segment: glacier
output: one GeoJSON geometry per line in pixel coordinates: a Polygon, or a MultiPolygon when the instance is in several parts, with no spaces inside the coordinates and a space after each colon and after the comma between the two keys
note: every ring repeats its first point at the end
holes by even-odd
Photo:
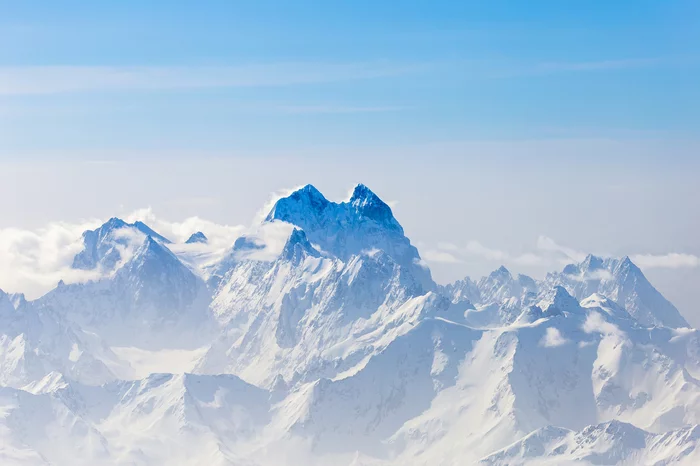
{"type": "Polygon", "coordinates": [[[539,280],[501,268],[476,281],[468,277],[448,285],[438,285],[386,202],[361,183],[346,202],[333,202],[309,184],[277,200],[258,226],[237,239],[224,254],[212,253],[205,232],[196,232],[179,245],[140,222],[128,223],[115,217],[82,235],[83,250],[74,257],[73,268],[100,272],[88,282],[64,284],[33,300],[0,291],[0,462],[4,464],[109,465],[276,465],[281,464],[406,465],[700,464],[700,336],[629,258],[587,257],[539,280]]]}

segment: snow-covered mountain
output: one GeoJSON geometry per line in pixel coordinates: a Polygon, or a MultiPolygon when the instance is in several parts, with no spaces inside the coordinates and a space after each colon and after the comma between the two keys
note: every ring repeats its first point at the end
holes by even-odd
{"type": "Polygon", "coordinates": [[[679,311],[654,288],[641,271],[628,257],[603,259],[589,254],[584,261],[579,264],[568,265],[561,273],[549,273],[545,281],[549,285],[562,285],[580,300],[594,293],[599,293],[608,297],[624,307],[641,323],[645,325],[662,325],[670,327],[688,327],[688,323],[681,315],[679,311]]]}
{"type": "Polygon", "coordinates": [[[100,383],[115,379],[113,368],[119,365],[118,358],[104,342],[97,335],[84,331],[52,312],[45,312],[22,302],[16,309],[7,294],[0,290],[0,386],[20,387],[38,380],[55,371],[88,383],[100,383]]]}
{"type": "Polygon", "coordinates": [[[648,433],[629,424],[616,421],[612,421],[588,427],[578,432],[556,427],[546,427],[535,431],[511,445],[483,459],[479,464],[488,465],[582,464],[656,464],[660,465],[681,464],[698,464],[700,460],[696,446],[700,432],[698,427],[685,428],[660,434],[648,433]]]}
{"type": "MultiPolygon", "coordinates": [[[[335,203],[326,200],[313,186],[307,186],[278,201],[264,222],[293,222],[294,227],[280,255],[270,262],[253,258],[232,261],[214,296],[212,310],[226,327],[224,333],[214,343],[196,369],[206,373],[233,372],[254,383],[269,386],[281,376],[287,383],[316,379],[319,375],[334,376],[362,364],[390,334],[403,332],[408,324],[433,308],[440,301],[432,291],[436,288],[415,249],[404,235],[390,208],[365,186],[359,184],[349,202],[335,203]]],[[[233,249],[255,248],[263,242],[248,237],[245,242],[237,242],[233,249]]]]}
{"type": "MultiPolygon", "coordinates": [[[[108,262],[116,268],[110,273],[97,280],[85,283],[63,284],[32,303],[30,307],[56,315],[86,330],[100,335],[111,344],[119,346],[139,344],[160,347],[171,343],[184,344],[202,344],[209,338],[213,320],[208,308],[212,296],[200,275],[184,264],[165,244],[164,238],[139,221],[131,225],[114,218],[93,232],[87,232],[82,236],[89,239],[95,231],[100,239],[97,251],[110,251],[102,255],[98,254],[100,264],[108,262]],[[156,239],[149,234],[125,235],[117,232],[126,230],[154,233],[156,239]],[[119,261],[107,260],[115,251],[119,252],[119,261]],[[126,249],[132,250],[127,256],[123,253],[126,249]]],[[[94,243],[86,241],[86,249],[77,255],[75,261],[79,261],[94,243]]]]}
{"type": "Polygon", "coordinates": [[[206,243],[208,242],[208,238],[200,231],[201,232],[196,232],[191,235],[185,242],[187,244],[202,243],[206,243]]]}
{"type": "Polygon", "coordinates": [[[138,239],[149,236],[163,244],[172,243],[168,239],[155,232],[143,222],[138,221],[132,224],[127,223],[118,218],[113,217],[97,229],[85,231],[82,236],[84,249],[74,257],[73,268],[89,270],[99,268],[108,271],[114,270],[118,263],[124,259],[125,251],[138,239]]]}
{"type": "Polygon", "coordinates": [[[551,272],[540,282],[520,273],[515,279],[506,268],[502,267],[476,282],[467,277],[443,288],[443,292],[455,302],[466,299],[475,304],[478,312],[471,315],[485,325],[499,325],[512,322],[522,310],[532,304],[537,295],[560,285],[580,301],[594,294],[599,294],[607,297],[626,309],[640,324],[648,326],[664,326],[677,328],[690,326],[678,310],[655,289],[642,272],[629,258],[603,258],[589,255],[581,263],[567,265],[562,272],[551,272]]]}
{"type": "Polygon", "coordinates": [[[244,235],[215,263],[191,260],[191,248],[207,252],[206,236],[194,234],[180,249],[141,222],[129,224],[116,218],[83,235],[84,250],[76,256],[73,267],[99,271],[96,280],[59,286],[36,301],[0,292],[0,455],[2,464],[246,464],[432,465],[493,464],[696,464],[700,459],[700,337],[630,260],[592,257],[539,281],[501,268],[476,282],[468,278],[446,286],[437,285],[388,205],[364,185],[358,185],[346,202],[331,202],[309,184],[276,202],[261,224],[244,235]]]}

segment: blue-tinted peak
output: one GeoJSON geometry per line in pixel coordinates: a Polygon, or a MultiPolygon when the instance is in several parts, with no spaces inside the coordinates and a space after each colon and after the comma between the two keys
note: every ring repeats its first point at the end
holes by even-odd
{"type": "Polygon", "coordinates": [[[154,231],[144,223],[139,221],[130,224],[116,217],[112,217],[97,229],[85,231],[82,236],[83,239],[84,249],[75,256],[72,267],[77,269],[90,270],[95,268],[100,265],[109,271],[120,261],[121,255],[116,245],[124,245],[130,242],[128,238],[113,234],[117,231],[127,228],[132,228],[165,244],[170,244],[171,241],[154,231]]]}
{"type": "Polygon", "coordinates": [[[312,205],[316,205],[323,206],[329,202],[317,188],[310,184],[308,184],[298,189],[291,194],[285,199],[291,199],[309,202],[312,205]]]}
{"type": "Polygon", "coordinates": [[[167,244],[172,242],[153,230],[147,225],[140,221],[136,221],[132,225],[117,217],[112,217],[97,229],[95,230],[89,230],[83,233],[83,236],[97,233],[101,237],[105,236],[109,233],[122,228],[129,227],[135,228],[146,235],[151,236],[160,241],[167,244]]]}
{"type": "Polygon", "coordinates": [[[324,197],[322,193],[311,184],[308,184],[303,187],[293,192],[289,195],[278,200],[264,221],[282,220],[290,223],[294,223],[303,217],[310,215],[313,217],[320,215],[331,203],[324,197]]]}
{"type": "Polygon", "coordinates": [[[582,263],[583,269],[586,270],[595,270],[599,269],[604,268],[604,259],[600,257],[590,254],[588,254],[582,263]]]}
{"type": "Polygon", "coordinates": [[[560,286],[555,286],[554,289],[554,299],[573,299],[573,298],[564,287],[560,286]]]}
{"type": "Polygon", "coordinates": [[[320,253],[312,246],[303,230],[297,229],[295,228],[292,232],[282,252],[282,257],[286,260],[294,261],[295,262],[306,256],[320,257],[320,253]]]}
{"type": "Polygon", "coordinates": [[[365,185],[360,183],[356,185],[351,196],[350,203],[361,202],[377,202],[375,201],[382,202],[376,194],[372,191],[365,185]]]}
{"type": "Polygon", "coordinates": [[[625,256],[621,259],[620,263],[623,267],[624,266],[636,269],[638,268],[632,261],[629,257],[630,256],[625,256]]]}
{"type": "Polygon", "coordinates": [[[91,236],[101,238],[106,236],[110,233],[114,231],[122,228],[128,226],[126,222],[116,217],[112,217],[106,222],[95,230],[88,230],[82,233],[83,238],[91,236]]]}
{"type": "Polygon", "coordinates": [[[548,314],[558,314],[562,312],[575,312],[580,309],[580,304],[575,298],[568,293],[566,289],[560,286],[556,286],[548,293],[549,299],[546,299],[549,303],[544,310],[548,314]]]}
{"type": "Polygon", "coordinates": [[[364,184],[358,184],[354,189],[353,193],[349,201],[350,204],[356,211],[360,215],[373,220],[385,226],[403,231],[400,226],[393,216],[392,209],[364,184]]]}
{"type": "Polygon", "coordinates": [[[116,217],[112,217],[104,224],[103,224],[101,228],[112,229],[116,229],[121,228],[127,225],[128,224],[121,219],[116,217]]]}
{"type": "Polygon", "coordinates": [[[132,226],[148,236],[150,236],[159,241],[166,244],[170,244],[171,241],[153,230],[149,226],[144,223],[140,221],[136,221],[132,226]]]}
{"type": "Polygon", "coordinates": [[[137,251],[133,258],[131,259],[132,263],[144,263],[149,262],[158,263],[156,262],[165,263],[179,263],[179,261],[169,249],[161,243],[149,235],[148,235],[141,246],[137,251]]]}
{"type": "Polygon", "coordinates": [[[233,251],[252,250],[259,249],[263,249],[265,246],[256,242],[255,238],[245,236],[241,236],[235,240],[233,247],[233,251]]]}
{"type": "Polygon", "coordinates": [[[308,194],[312,196],[317,196],[323,198],[325,197],[322,194],[316,187],[311,184],[308,184],[300,188],[294,192],[297,192],[304,193],[308,194]]]}
{"type": "Polygon", "coordinates": [[[509,271],[506,267],[502,265],[497,269],[490,274],[490,277],[494,279],[503,278],[507,278],[511,277],[511,275],[509,271]]]}
{"type": "Polygon", "coordinates": [[[206,243],[208,242],[208,238],[200,231],[200,232],[193,233],[187,240],[185,243],[187,244],[200,243],[206,243]]]}
{"type": "Polygon", "coordinates": [[[154,254],[163,254],[165,251],[163,247],[152,237],[148,234],[145,239],[143,244],[140,249],[137,253],[137,255],[149,254],[153,255],[154,254]]]}

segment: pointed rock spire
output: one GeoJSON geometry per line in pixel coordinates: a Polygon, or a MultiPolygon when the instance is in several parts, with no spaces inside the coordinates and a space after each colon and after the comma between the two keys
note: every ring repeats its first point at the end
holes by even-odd
{"type": "Polygon", "coordinates": [[[490,277],[495,278],[512,278],[512,276],[510,272],[505,266],[501,265],[501,266],[490,274],[490,277]]]}
{"type": "Polygon", "coordinates": [[[321,222],[324,212],[332,203],[325,198],[312,184],[307,185],[293,192],[288,196],[280,199],[275,203],[272,209],[266,217],[265,221],[279,220],[301,226],[316,225],[321,222]]]}
{"type": "Polygon", "coordinates": [[[296,263],[301,262],[306,256],[316,257],[320,257],[320,253],[312,246],[303,230],[297,229],[295,228],[292,232],[286,244],[281,255],[283,259],[296,263]]]}
{"type": "Polygon", "coordinates": [[[139,221],[130,224],[116,217],[113,217],[96,229],[86,231],[82,234],[84,249],[74,257],[72,267],[76,269],[91,270],[101,266],[104,270],[113,270],[122,258],[119,249],[132,241],[134,235],[130,235],[129,230],[137,236],[145,235],[156,239],[164,244],[170,244],[171,241],[154,231],[144,223],[139,221]]]}
{"type": "Polygon", "coordinates": [[[349,203],[359,215],[369,218],[373,220],[387,228],[394,229],[403,233],[403,229],[394,217],[391,208],[364,184],[358,184],[354,189],[351,197],[349,203]]]}
{"type": "Polygon", "coordinates": [[[156,232],[147,225],[141,221],[137,221],[132,224],[127,226],[132,226],[146,235],[151,237],[157,240],[162,243],[166,244],[170,244],[173,242],[156,232]]]}
{"type": "Polygon", "coordinates": [[[10,296],[6,293],[0,289],[0,316],[6,315],[13,314],[15,310],[15,307],[11,301],[10,296]]]}
{"type": "Polygon", "coordinates": [[[187,239],[185,243],[188,244],[202,243],[204,244],[208,243],[208,238],[200,231],[194,233],[187,239]]]}
{"type": "Polygon", "coordinates": [[[553,289],[546,293],[545,297],[538,303],[538,307],[542,309],[546,315],[556,315],[564,313],[571,313],[579,311],[581,307],[578,301],[568,293],[564,287],[560,286],[555,286],[553,289]]]}
{"type": "Polygon", "coordinates": [[[626,310],[632,317],[644,326],[665,326],[675,328],[690,326],[677,309],[654,288],[639,268],[626,256],[622,258],[603,258],[592,255],[588,255],[581,263],[567,265],[562,272],[549,274],[546,280],[550,286],[559,285],[563,286],[576,298],[582,300],[597,292],[612,299],[626,310]]]}
{"type": "Polygon", "coordinates": [[[324,252],[344,260],[371,250],[378,249],[383,251],[396,262],[413,270],[427,285],[434,286],[427,270],[422,267],[419,254],[416,249],[405,236],[402,228],[393,216],[390,207],[366,186],[360,184],[355,187],[351,198],[347,201],[339,203],[328,201],[313,185],[308,185],[277,201],[266,218],[267,222],[279,220],[292,224],[303,230],[309,241],[319,245],[324,252]]]}

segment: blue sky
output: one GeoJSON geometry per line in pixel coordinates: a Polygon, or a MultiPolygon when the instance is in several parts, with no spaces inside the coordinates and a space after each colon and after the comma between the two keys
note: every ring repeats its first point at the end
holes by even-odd
{"type": "Polygon", "coordinates": [[[647,274],[697,325],[700,321],[694,288],[700,278],[700,211],[696,202],[700,197],[700,4],[696,1],[448,1],[256,2],[0,1],[0,228],[37,229],[51,221],[106,218],[150,206],[156,214],[176,222],[195,214],[223,224],[247,224],[274,191],[312,182],[332,199],[340,199],[356,182],[364,182],[387,200],[441,282],[487,273],[502,264],[541,278],[553,266],[515,260],[541,251],[543,236],[571,251],[649,257],[647,274]]]}
{"type": "Polygon", "coordinates": [[[364,2],[182,2],[5,2],[0,2],[0,41],[8,46],[0,48],[0,151],[4,154],[41,151],[150,150],[186,149],[209,151],[287,149],[351,144],[359,147],[460,140],[583,137],[695,137],[700,126],[700,53],[700,9],[694,1],[640,2],[364,2]]]}

